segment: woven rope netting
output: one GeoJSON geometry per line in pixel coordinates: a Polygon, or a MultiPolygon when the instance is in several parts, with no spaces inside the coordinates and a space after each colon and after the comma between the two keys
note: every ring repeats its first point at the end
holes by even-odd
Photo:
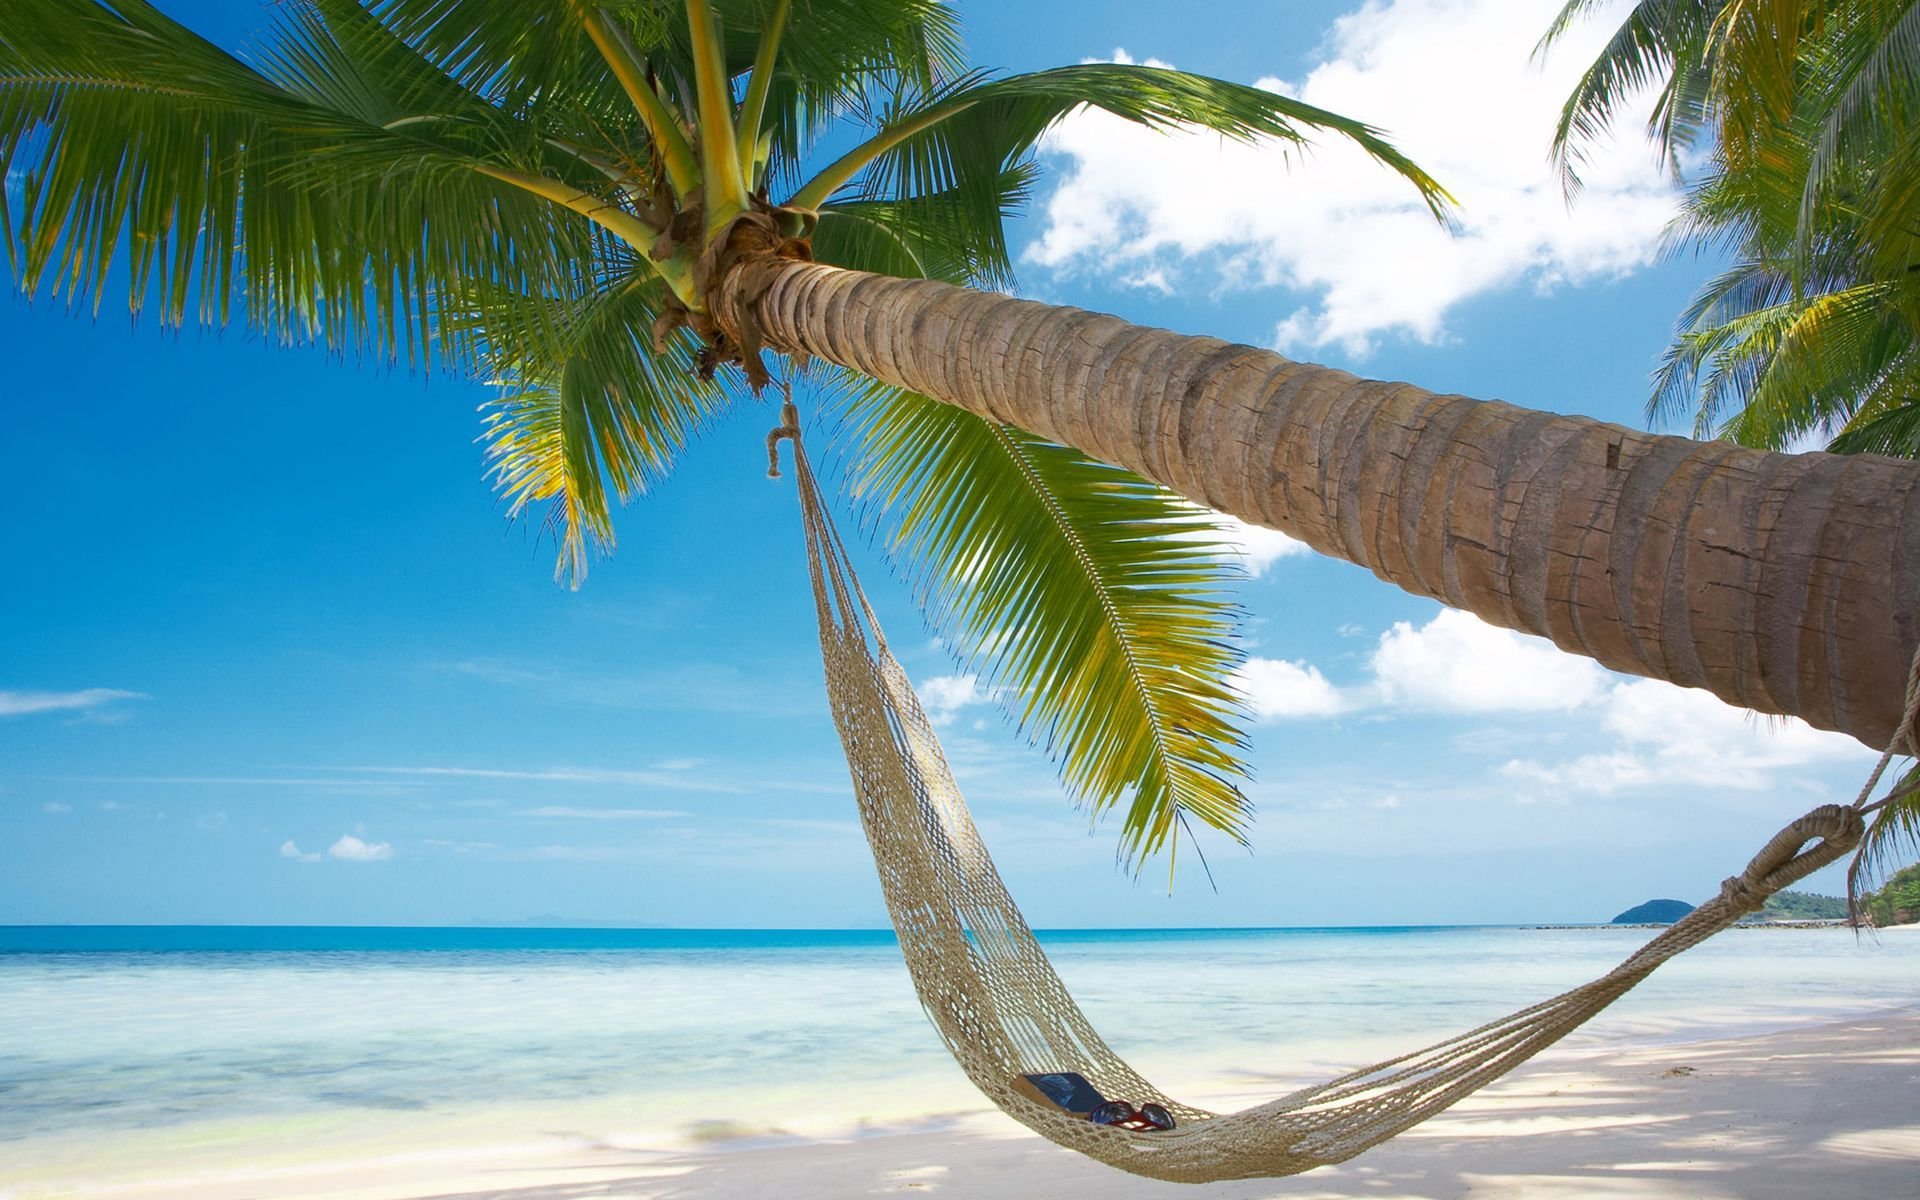
{"type": "Polygon", "coordinates": [[[800,444],[791,404],[771,440],[792,438],[829,699],[891,919],[920,1001],[949,1050],[976,1086],[1006,1113],[1048,1139],[1128,1172],[1181,1183],[1281,1176],[1344,1160],[1434,1115],[1560,1040],[1672,957],[1760,908],[1768,896],[1847,854],[1862,834],[1859,809],[1826,805],[1789,825],[1716,895],[1597,980],[1448,1040],[1232,1114],[1216,1114],[1167,1097],[1119,1057],[1094,1030],[1053,969],[993,865],[921,704],[887,644],[855,577],[800,444]],[[1172,1130],[1136,1132],[1093,1123],[1015,1090],[1021,1075],[1068,1071],[1081,1073],[1106,1097],[1163,1104],[1179,1121],[1172,1130]]]}

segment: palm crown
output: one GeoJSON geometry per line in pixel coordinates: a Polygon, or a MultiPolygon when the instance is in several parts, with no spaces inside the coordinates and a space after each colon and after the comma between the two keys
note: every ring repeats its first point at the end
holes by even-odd
{"type": "MultiPolygon", "coordinates": [[[[1763,5],[1723,0],[1640,0],[1564,108],[1555,148],[1574,190],[1585,145],[1606,127],[1635,87],[1661,84],[1650,131],[1669,162],[1692,161],[1686,210],[1672,232],[1674,246],[1705,245],[1731,252],[1733,265],[1696,295],[1657,374],[1650,408],[1655,414],[1693,409],[1697,435],[1722,434],[1744,444],[1780,450],[1812,436],[1831,440],[1832,448],[1920,457],[1920,213],[1920,5],[1911,0],[1784,0],[1763,5]]],[[[1569,0],[1549,41],[1595,3],[1569,0]]]]}
{"type": "MultiPolygon", "coordinates": [[[[1194,127],[1299,146],[1315,130],[1349,139],[1416,187],[1440,216],[1446,194],[1367,125],[1259,89],[1162,69],[1099,62],[998,78],[965,68],[954,12],[937,0],[313,0],[287,7],[263,48],[244,60],[195,35],[143,0],[13,0],[0,35],[0,158],[11,181],[0,200],[9,256],[22,285],[98,306],[111,285],[164,322],[244,320],[279,337],[453,368],[499,384],[484,430],[494,477],[514,513],[548,505],[562,576],[578,582],[593,546],[612,546],[612,507],[664,476],[692,433],[741,393],[716,367],[731,359],[761,379],[755,348],[728,344],[707,315],[713,264],[745,221],[793,253],[868,271],[995,287],[1012,280],[1003,220],[1031,186],[1037,140],[1058,119],[1087,104],[1149,127],[1194,127]]],[[[918,586],[921,601],[1095,814],[1124,802],[1123,856],[1171,848],[1189,815],[1240,838],[1247,818],[1238,700],[1225,681],[1238,656],[1225,566],[1209,514],[1137,477],[1011,427],[831,369],[820,388],[845,429],[846,481],[918,586]]]]}

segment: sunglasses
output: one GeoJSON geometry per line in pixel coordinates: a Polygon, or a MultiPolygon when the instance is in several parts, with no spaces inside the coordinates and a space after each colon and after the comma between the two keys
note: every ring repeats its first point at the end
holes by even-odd
{"type": "Polygon", "coordinates": [[[1114,1126],[1134,1131],[1169,1130],[1175,1127],[1175,1120],[1166,1108],[1156,1103],[1147,1103],[1136,1109],[1128,1101],[1116,1100],[1100,1105],[1089,1114],[1088,1119],[1097,1124],[1114,1126]]]}

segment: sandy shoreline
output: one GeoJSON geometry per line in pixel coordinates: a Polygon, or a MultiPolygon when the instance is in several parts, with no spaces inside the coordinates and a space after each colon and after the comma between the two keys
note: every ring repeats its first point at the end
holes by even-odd
{"type": "Polygon", "coordinates": [[[991,1111],[951,1113],[835,1137],[715,1141],[707,1148],[639,1149],[550,1128],[520,1138],[399,1152],[320,1143],[223,1169],[151,1161],[99,1169],[36,1171],[0,1185],[4,1200],[99,1197],[151,1200],[347,1200],[578,1200],[587,1196],[684,1200],[769,1196],[940,1195],[959,1198],[1098,1196],[1115,1200],[1185,1194],[1230,1198],[1417,1200],[1681,1200],[1887,1200],[1920,1194],[1920,1011],[1912,1009],[1781,1033],[1679,1045],[1552,1053],[1436,1120],[1347,1164],[1288,1179],[1226,1183],[1194,1189],[1126,1176],[1057,1149],[991,1111]]]}

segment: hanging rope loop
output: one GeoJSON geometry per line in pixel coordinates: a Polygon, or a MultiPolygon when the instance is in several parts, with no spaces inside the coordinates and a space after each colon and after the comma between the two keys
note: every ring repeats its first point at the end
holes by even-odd
{"type": "Polygon", "coordinates": [[[766,440],[768,459],[768,478],[781,478],[778,448],[781,441],[791,439],[798,448],[801,433],[798,411],[792,399],[791,379],[781,380],[784,398],[781,409],[781,423],[768,433],[766,440]]]}
{"type": "Polygon", "coordinates": [[[1840,804],[1818,807],[1782,829],[1755,856],[1742,873],[1724,880],[1718,898],[1737,914],[1760,910],[1770,896],[1814,871],[1839,859],[1856,847],[1864,830],[1860,811],[1840,804]]]}

